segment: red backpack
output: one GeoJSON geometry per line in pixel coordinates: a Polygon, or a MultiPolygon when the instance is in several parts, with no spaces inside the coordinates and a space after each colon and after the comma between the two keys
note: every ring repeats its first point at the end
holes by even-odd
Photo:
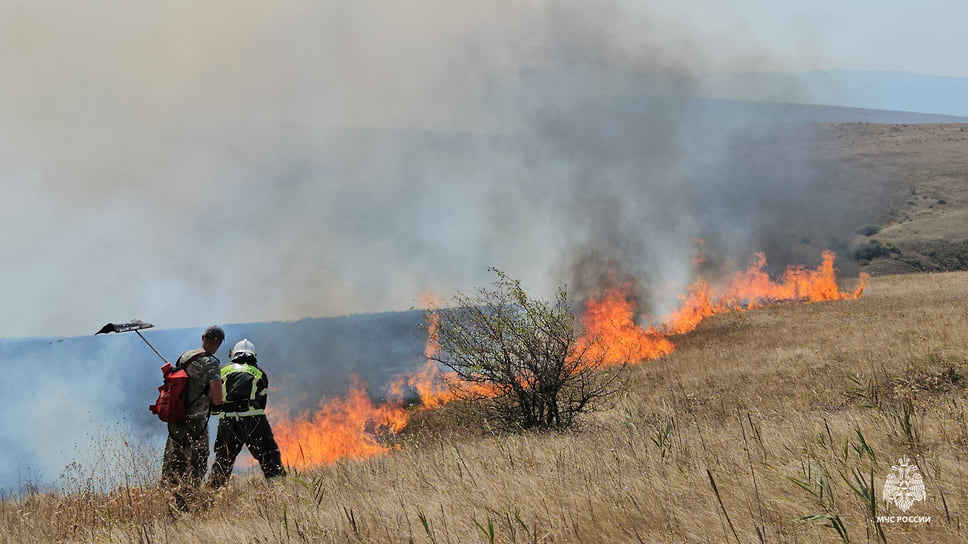
{"type": "Polygon", "coordinates": [[[159,394],[155,404],[149,406],[150,411],[158,416],[162,422],[178,423],[184,421],[187,416],[186,390],[188,385],[189,377],[185,367],[193,361],[206,354],[203,350],[199,350],[184,361],[179,361],[174,367],[168,362],[160,368],[163,374],[163,384],[158,388],[159,394]]]}

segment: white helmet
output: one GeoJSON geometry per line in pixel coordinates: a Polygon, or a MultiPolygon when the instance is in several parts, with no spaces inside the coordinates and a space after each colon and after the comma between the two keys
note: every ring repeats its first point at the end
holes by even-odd
{"type": "Polygon", "coordinates": [[[234,345],[229,354],[231,361],[247,355],[255,358],[256,356],[255,348],[253,343],[247,339],[243,339],[234,345]]]}

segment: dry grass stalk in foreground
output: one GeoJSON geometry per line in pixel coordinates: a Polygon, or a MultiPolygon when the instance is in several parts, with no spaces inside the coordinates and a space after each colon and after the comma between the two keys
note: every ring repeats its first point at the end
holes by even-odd
{"type": "Polygon", "coordinates": [[[218,495],[203,497],[199,513],[170,516],[154,489],[121,491],[113,495],[30,496],[5,500],[0,508],[0,542],[431,542],[860,542],[961,542],[966,539],[968,415],[965,396],[968,354],[968,273],[875,278],[861,300],[776,307],[717,316],[676,341],[679,349],[666,358],[633,368],[629,388],[610,411],[602,412],[574,432],[509,434],[470,432],[473,408],[456,404],[413,418],[410,433],[396,438],[402,446],[394,455],[363,461],[342,461],[332,466],[295,475],[273,487],[246,477],[218,495]],[[918,463],[928,496],[905,514],[931,517],[930,523],[879,523],[877,516],[903,514],[879,497],[886,478],[902,455],[918,463]]]}

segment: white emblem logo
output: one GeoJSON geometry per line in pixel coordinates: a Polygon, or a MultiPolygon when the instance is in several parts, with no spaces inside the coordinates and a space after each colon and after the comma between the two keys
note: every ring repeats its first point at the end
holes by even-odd
{"type": "Polygon", "coordinates": [[[897,465],[892,465],[892,473],[887,477],[883,491],[883,500],[888,503],[893,502],[901,511],[905,512],[912,506],[915,501],[923,501],[926,495],[923,480],[916,465],[910,465],[908,458],[900,458],[897,465]]]}

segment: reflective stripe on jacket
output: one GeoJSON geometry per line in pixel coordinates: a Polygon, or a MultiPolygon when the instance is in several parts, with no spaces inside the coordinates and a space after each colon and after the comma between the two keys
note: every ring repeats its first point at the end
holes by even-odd
{"type": "Polygon", "coordinates": [[[222,405],[223,415],[236,417],[244,415],[257,415],[264,414],[265,403],[267,392],[267,377],[256,365],[241,363],[230,363],[221,368],[223,395],[224,400],[222,405]]]}
{"type": "Polygon", "coordinates": [[[252,409],[245,412],[228,412],[220,414],[224,417],[240,417],[260,415],[265,415],[265,410],[261,409],[252,409]]]}

